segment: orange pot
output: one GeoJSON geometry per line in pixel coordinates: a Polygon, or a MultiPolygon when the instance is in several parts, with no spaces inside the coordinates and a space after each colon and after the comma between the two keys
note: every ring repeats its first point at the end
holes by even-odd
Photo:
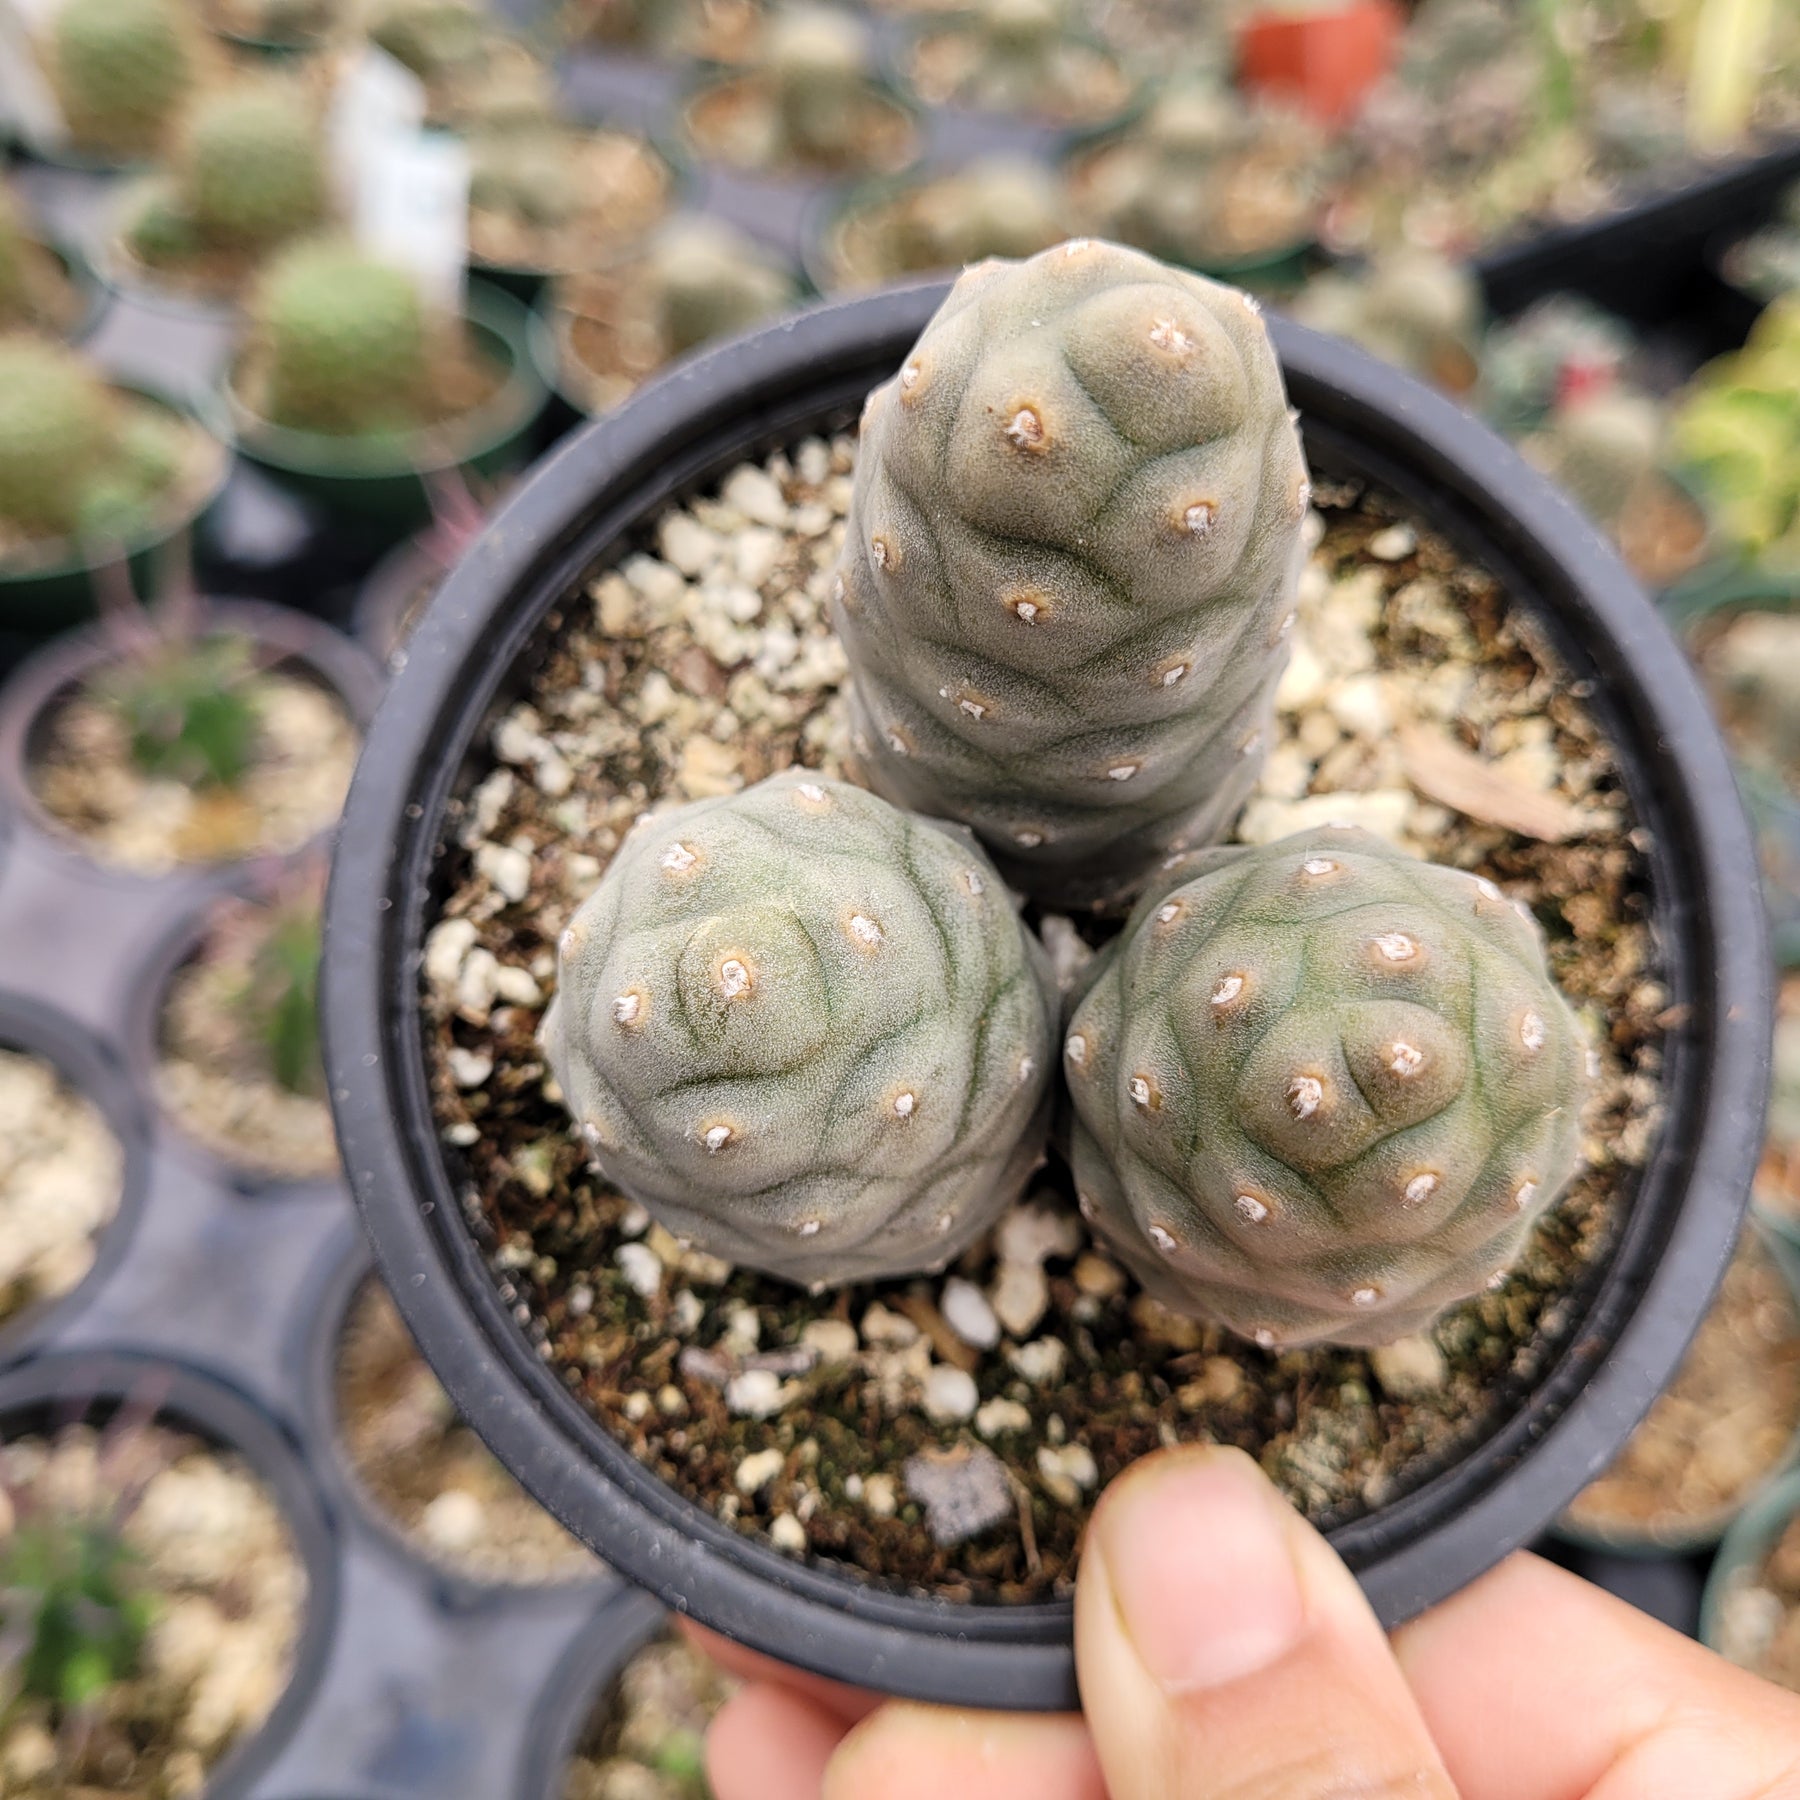
{"type": "Polygon", "coordinates": [[[1368,92],[1390,68],[1404,21],[1395,0],[1348,0],[1343,4],[1301,14],[1271,12],[1253,16],[1241,29],[1238,40],[1239,80],[1246,89],[1295,102],[1323,123],[1337,126],[1353,115],[1368,92]]]}

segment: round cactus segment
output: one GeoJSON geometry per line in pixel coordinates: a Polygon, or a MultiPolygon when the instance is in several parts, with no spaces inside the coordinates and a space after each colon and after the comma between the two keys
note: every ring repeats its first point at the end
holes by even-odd
{"type": "Polygon", "coordinates": [[[195,227],[213,242],[250,246],[271,244],[317,225],[328,208],[328,182],[319,121],[299,93],[273,83],[248,83],[223,90],[197,106],[186,123],[183,189],[195,227]]]}
{"type": "Polygon", "coordinates": [[[767,29],[765,59],[785,142],[791,151],[808,156],[832,157],[849,151],[854,145],[870,79],[872,56],[866,24],[851,14],[824,6],[798,3],[774,15],[767,29]]]}
{"type": "Polygon", "coordinates": [[[1327,827],[1257,849],[1219,848],[1172,857],[1098,964],[1064,1037],[1063,1062],[1074,1104],[1073,1165],[1084,1212],[1157,1298],[1271,1348],[1326,1342],[1373,1346],[1412,1333],[1503,1275],[1578,1165],[1586,1051],[1576,1018],[1551,981],[1537,924],[1488,880],[1419,861],[1354,827],[1327,827]]]}
{"type": "Polygon", "coordinates": [[[295,429],[344,434],[414,427],[426,376],[427,322],[422,300],[409,275],[343,244],[306,242],[285,251],[264,273],[253,313],[267,366],[266,417],[273,423],[295,429]]]}
{"type": "Polygon", "coordinates": [[[641,822],[562,936],[557,993],[542,1028],[546,1056],[599,1170],[676,1234],[732,1261],[811,1286],[895,1276],[945,1266],[1016,1198],[1043,1151],[1050,1105],[1056,1015],[1048,964],[993,867],[964,832],[900,813],[874,794],[799,770],[731,796],[694,803],[641,822]]]}
{"type": "Polygon", "coordinates": [[[113,450],[115,422],[113,397],[103,381],[75,353],[40,338],[18,335],[0,338],[0,521],[29,538],[64,536],[78,529],[90,483],[113,450]]]}
{"type": "Polygon", "coordinates": [[[651,244],[645,260],[645,273],[652,290],[663,339],[672,352],[684,353],[712,339],[740,332],[793,303],[796,284],[765,250],[730,226],[710,218],[697,216],[672,221],[651,244]]]}
{"type": "Polygon", "coordinates": [[[174,0],[63,0],[51,23],[51,67],[57,93],[72,136],[82,146],[123,155],[143,153],[155,147],[195,79],[192,33],[174,0]]]}
{"type": "Polygon", "coordinates": [[[855,492],[834,588],[833,618],[851,660],[857,744],[873,784],[897,803],[972,826],[1015,886],[1060,905],[1122,899],[1164,854],[1218,837],[1248,795],[1261,762],[1300,564],[1309,489],[1303,455],[1264,322],[1246,295],[1109,243],[1075,239],[1020,263],[989,261],[967,270],[893,378],[873,393],[865,411],[855,492]]]}

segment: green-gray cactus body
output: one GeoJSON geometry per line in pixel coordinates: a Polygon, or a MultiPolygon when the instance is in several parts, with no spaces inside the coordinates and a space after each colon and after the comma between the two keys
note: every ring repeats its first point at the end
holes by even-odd
{"type": "Polygon", "coordinates": [[[254,312],[267,374],[262,413],[271,423],[295,429],[346,435],[413,428],[417,424],[427,365],[427,319],[420,295],[406,272],[369,259],[355,249],[331,243],[302,243],[283,253],[264,274],[254,312]]]}
{"type": "Polygon", "coordinates": [[[795,297],[795,282],[768,253],[747,237],[719,221],[698,216],[673,222],[653,241],[645,257],[645,273],[655,297],[656,314],[663,339],[671,353],[681,354],[715,338],[740,332],[790,305],[795,297]]]}
{"type": "Polygon", "coordinates": [[[765,56],[782,137],[788,152],[809,158],[837,158],[854,149],[869,87],[872,60],[866,26],[853,16],[822,6],[796,5],[776,16],[768,27],[765,56]]]}
{"type": "Polygon", "coordinates": [[[319,121],[300,94],[272,83],[253,83],[227,88],[197,106],[188,121],[181,183],[186,206],[199,233],[213,243],[249,247],[268,245],[316,226],[326,213],[329,187],[319,121]]]}
{"type": "Polygon", "coordinates": [[[173,0],[64,0],[51,22],[51,65],[55,86],[71,135],[79,146],[122,155],[140,154],[156,146],[194,80],[191,32],[173,0]]]}
{"type": "Polygon", "coordinates": [[[1064,1037],[1063,1061],[1074,1105],[1073,1168],[1084,1212],[1157,1298],[1272,1348],[1321,1341],[1370,1346],[1411,1333],[1504,1273],[1577,1166],[1586,1052],[1576,1020],[1548,976],[1539,928],[1490,881],[1417,860],[1354,827],[1327,827],[1257,849],[1213,848],[1171,859],[1098,964],[1064,1037]]]}
{"type": "Polygon", "coordinates": [[[855,492],[834,587],[833,618],[851,663],[854,740],[876,787],[898,803],[972,826],[1015,886],[1062,905],[1121,899],[1163,854],[1218,837],[1248,795],[1260,765],[1291,618],[1310,487],[1266,325],[1245,295],[1100,240],[1072,240],[1023,263],[988,262],[966,271],[893,379],[874,392],[865,411],[855,492]]]}
{"type": "Polygon", "coordinates": [[[43,339],[22,335],[0,338],[0,519],[28,538],[57,538],[79,528],[87,488],[108,459],[115,423],[112,395],[100,378],[74,353],[43,339]]]}
{"type": "Polygon", "coordinates": [[[1557,407],[1541,437],[1531,446],[1540,462],[1598,525],[1611,526],[1620,519],[1636,489],[1658,466],[1664,432],[1662,414],[1650,396],[1614,383],[1557,407]]]}
{"type": "Polygon", "coordinates": [[[542,1032],[551,1069],[601,1171],[677,1234],[731,1260],[805,1284],[837,1284],[943,1267],[1015,1199],[1040,1155],[1047,1126],[1055,1026],[1048,965],[993,868],[962,832],[901,813],[865,790],[797,770],[725,799],[700,801],[642,822],[563,934],[557,992],[542,1032]]]}

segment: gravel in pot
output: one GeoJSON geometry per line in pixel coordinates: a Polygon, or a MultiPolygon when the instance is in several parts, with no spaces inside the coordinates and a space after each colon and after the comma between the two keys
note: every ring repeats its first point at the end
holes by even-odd
{"type": "Polygon", "coordinates": [[[394,1304],[378,1280],[370,1276],[356,1287],[343,1320],[335,1357],[336,1413],[342,1445],[362,1491],[389,1522],[422,1554],[469,1577],[487,1582],[536,1583],[593,1577],[598,1568],[591,1555],[513,1481],[456,1413],[451,1401],[419,1355],[394,1304]]]}
{"type": "Polygon", "coordinates": [[[1577,1497],[1559,1524],[1565,1536],[1604,1547],[1659,1555],[1713,1544],[1749,1500],[1793,1457],[1800,1416],[1800,1316],[1790,1275],[1759,1230],[1747,1228],[1717,1296],[1673,1381],[1611,1467],[1577,1497]]]}
{"type": "Polygon", "coordinates": [[[7,1626],[22,1633],[21,1686],[0,1727],[0,1785],[19,1800],[59,1800],[72,1795],[168,1800],[199,1794],[212,1779],[243,1781],[265,1760],[301,1703],[318,1661],[330,1595],[323,1521],[291,1453],[270,1426],[235,1396],[177,1367],[114,1359],[56,1357],[10,1373],[0,1386],[7,1427],[0,1448],[0,1567],[5,1576],[7,1626]]]}
{"type": "Polygon", "coordinates": [[[676,1634],[657,1637],[632,1657],[586,1723],[558,1790],[557,1800],[711,1800],[704,1770],[704,1739],[708,1725],[738,1685],[676,1634]]]}
{"type": "MultiPolygon", "coordinates": [[[[434,603],[398,684],[352,808],[329,934],[327,1028],[342,1086],[369,1053],[387,1064],[385,1084],[338,1102],[362,1201],[393,1268],[454,1271],[397,1289],[428,1354],[501,1454],[620,1565],[732,1634],[804,1664],[911,1693],[1000,1704],[1068,1704],[1067,1592],[1080,1525],[1100,1484],[1148,1448],[1202,1433],[1248,1446],[1351,1556],[1386,1617],[1403,1618],[1539,1529],[1591,1468],[1593,1434],[1637,1415],[1672,1368],[1729,1248],[1748,1171],[1747,1118],[1703,1122],[1667,1067],[1720,1056],[1754,1112],[1762,981],[1746,844],[1721,757],[1677,652],[1589,530],[1476,426],[1356,353],[1278,327],[1291,394],[1307,422],[1317,517],[1268,768],[1239,829],[1247,842],[1348,819],[1489,878],[1548,925],[1556,981],[1589,1018],[1599,1075],[1584,1126],[1585,1169],[1506,1279],[1414,1341],[1385,1351],[1265,1351],[1151,1303],[1088,1234],[1055,1158],[1024,1203],[943,1276],[813,1297],[690,1251],[584,1172],[534,1041],[563,925],[637,815],[661,799],[725,793],[796,761],[829,773],[848,753],[842,654],[823,617],[855,450],[842,425],[870,383],[892,372],[941,289],[842,306],[702,360],[566,451],[539,492],[532,552],[505,528],[480,543],[434,603]],[[1659,847],[1714,827],[1730,932],[1651,939],[1662,895],[1706,863],[1659,847]],[[490,1355],[539,1402],[501,1416],[467,1376],[490,1355]],[[410,963],[389,963],[403,938],[422,950],[424,1037],[410,963]],[[1643,777],[1674,731],[1682,750],[1660,786],[1643,777]],[[1720,1171],[1684,1205],[1691,1151],[1720,1171]],[[1723,957],[1743,1032],[1717,1010],[1723,957]],[[1569,618],[1608,647],[1597,665],[1569,618]]],[[[1043,918],[1046,941],[1071,972],[1085,954],[1083,929],[1043,918]]]]}
{"type": "Polygon", "coordinates": [[[1742,1515],[1725,1537],[1710,1574],[1703,1603],[1701,1629],[1703,1641],[1731,1661],[1776,1684],[1800,1692],[1800,1474],[1790,1473],[1742,1515]]]}
{"type": "Polygon", "coordinates": [[[296,851],[335,823],[355,763],[361,722],[374,705],[375,673],[354,646],[317,622],[284,609],[241,602],[213,602],[187,620],[148,629],[130,620],[98,625],[48,646],[15,674],[0,712],[0,780],[45,828],[100,864],[137,875],[161,876],[187,864],[231,861],[296,851]]]}
{"type": "Polygon", "coordinates": [[[256,894],[225,896],[215,902],[197,934],[186,938],[156,1002],[154,1086],[163,1109],[187,1136],[238,1170],[281,1179],[321,1179],[338,1171],[338,1155],[325,1094],[315,1019],[324,868],[322,864],[298,867],[256,894]]]}

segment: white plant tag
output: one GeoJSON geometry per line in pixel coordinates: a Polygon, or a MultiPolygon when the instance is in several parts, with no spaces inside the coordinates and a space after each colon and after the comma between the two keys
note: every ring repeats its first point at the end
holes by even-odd
{"type": "Polygon", "coordinates": [[[12,124],[27,143],[52,150],[68,143],[68,130],[62,109],[42,65],[34,34],[47,29],[54,0],[0,0],[0,119],[12,124]]]}
{"type": "Polygon", "coordinates": [[[332,174],[342,207],[352,216],[367,159],[390,137],[416,135],[422,128],[426,113],[426,93],[418,77],[394,58],[371,44],[343,64],[333,90],[327,117],[327,143],[332,174]]]}
{"type": "Polygon", "coordinates": [[[462,309],[467,259],[467,218],[471,160],[465,141],[446,133],[426,132],[391,136],[375,145],[359,170],[352,224],[358,241],[370,254],[411,272],[427,302],[454,313],[462,309]]]}

